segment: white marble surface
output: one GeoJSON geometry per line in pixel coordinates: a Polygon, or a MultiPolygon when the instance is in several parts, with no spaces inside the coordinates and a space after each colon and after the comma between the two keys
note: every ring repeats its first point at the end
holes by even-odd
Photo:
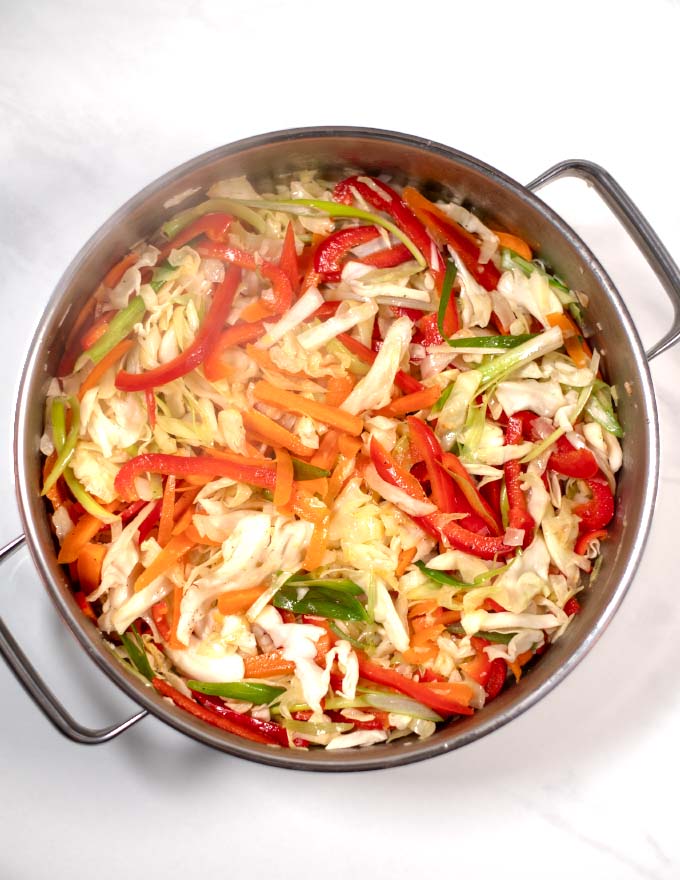
{"type": "MultiPolygon", "coordinates": [[[[678,2],[571,3],[301,2],[76,2],[0,2],[0,298],[0,427],[8,441],[0,465],[0,543],[20,530],[13,494],[10,438],[21,364],[45,302],[64,267],[86,238],[114,209],[148,181],[197,153],[247,135],[296,125],[361,124],[412,132],[456,146],[525,182],[559,159],[580,155],[602,163],[621,181],[680,260],[676,131],[680,10],[678,2]]],[[[0,664],[0,877],[4,880],[212,876],[342,878],[364,871],[379,877],[428,876],[436,871],[458,876],[570,879],[578,875],[625,880],[680,877],[676,792],[680,730],[680,623],[673,551],[677,546],[677,496],[680,485],[679,349],[653,363],[662,437],[661,483],[649,544],[628,598],[603,639],[569,679],[532,711],[485,740],[434,761],[379,773],[330,777],[264,768],[208,750],[150,719],[110,745],[92,748],[73,745],[56,734],[0,664]]],[[[44,596],[25,554],[5,564],[0,591],[0,612],[77,717],[92,725],[119,719],[133,707],[83,657],[44,596]]],[[[559,184],[544,194],[595,248],[616,281],[648,345],[661,335],[672,313],[665,296],[607,211],[580,185],[559,184]]]]}

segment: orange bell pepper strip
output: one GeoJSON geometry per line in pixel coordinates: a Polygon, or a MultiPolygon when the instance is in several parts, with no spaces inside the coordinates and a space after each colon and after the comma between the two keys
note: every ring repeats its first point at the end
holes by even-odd
{"type": "Polygon", "coordinates": [[[363,421],[360,417],[352,415],[338,408],[312,400],[294,392],[287,391],[276,387],[265,381],[258,381],[254,387],[253,392],[256,399],[286,412],[292,412],[302,415],[308,415],[314,420],[350,434],[359,436],[363,429],[363,421]]]}

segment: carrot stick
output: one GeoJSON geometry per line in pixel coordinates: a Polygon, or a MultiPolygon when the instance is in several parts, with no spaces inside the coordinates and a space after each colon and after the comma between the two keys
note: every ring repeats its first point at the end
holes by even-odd
{"type": "Polygon", "coordinates": [[[415,546],[410,548],[401,550],[398,559],[398,563],[394,574],[398,577],[403,575],[415,556],[418,549],[415,546]]]}
{"type": "Polygon", "coordinates": [[[182,529],[182,534],[193,543],[198,545],[213,546],[221,546],[223,542],[215,540],[200,534],[196,526],[191,522],[186,528],[182,529]]]}
{"type": "Polygon", "coordinates": [[[66,536],[61,546],[57,561],[61,564],[75,563],[83,548],[104,526],[103,522],[90,514],[84,514],[73,528],[66,536]]]}
{"type": "Polygon", "coordinates": [[[157,540],[160,546],[164,547],[170,539],[174,524],[174,515],[175,495],[176,479],[175,475],[169,475],[166,480],[164,490],[158,529],[158,535],[157,540]]]}
{"type": "Polygon", "coordinates": [[[254,656],[244,656],[244,678],[249,679],[266,678],[291,674],[295,672],[295,662],[284,659],[280,650],[275,650],[268,653],[254,656]]]}
{"type": "Polygon", "coordinates": [[[110,317],[113,313],[107,312],[98,319],[83,335],[81,339],[82,349],[87,350],[107,331],[110,317]]]}
{"type": "Polygon", "coordinates": [[[246,352],[250,358],[264,370],[278,373],[286,377],[300,378],[305,376],[304,372],[299,371],[293,372],[285,369],[274,363],[268,351],[264,349],[260,349],[251,344],[246,344],[246,352]]]}
{"type": "Polygon", "coordinates": [[[246,611],[266,589],[265,585],[260,585],[255,587],[229,591],[221,594],[218,598],[218,609],[220,613],[226,616],[246,611]]]}
{"type": "Polygon", "coordinates": [[[222,332],[214,348],[207,356],[203,364],[204,375],[211,383],[227,377],[231,374],[232,366],[228,361],[228,353],[231,348],[254,341],[262,336],[265,332],[265,327],[262,321],[252,323],[240,323],[232,326],[222,332]]]}
{"type": "Polygon", "coordinates": [[[441,389],[435,386],[394,399],[387,407],[385,407],[377,412],[381,415],[391,417],[397,417],[433,406],[441,395],[441,389]]]}
{"type": "Polygon", "coordinates": [[[276,476],[276,480],[273,501],[274,505],[278,508],[286,505],[290,500],[293,489],[293,483],[294,471],[292,459],[288,452],[283,448],[276,448],[276,461],[277,465],[276,476]]]}
{"type": "Polygon", "coordinates": [[[339,436],[339,432],[333,429],[331,429],[322,437],[319,448],[311,459],[311,464],[325,470],[329,470],[336,460],[338,455],[339,436]]]}
{"type": "Polygon", "coordinates": [[[174,535],[154,560],[135,581],[134,588],[135,592],[139,592],[177,563],[194,545],[184,534],[174,535]]]}
{"type": "Polygon", "coordinates": [[[330,377],[327,384],[327,391],[325,401],[326,405],[339,407],[349,395],[353,389],[355,384],[353,377],[349,374],[345,374],[337,377],[330,377]]]}
{"type": "Polygon", "coordinates": [[[258,381],[253,390],[255,398],[260,401],[271,405],[281,410],[310,416],[314,420],[353,435],[360,435],[363,429],[363,420],[340,409],[310,399],[296,393],[277,388],[265,381],[258,381]]]}
{"type": "Polygon", "coordinates": [[[173,537],[182,535],[192,522],[192,519],[195,511],[194,507],[190,506],[185,509],[181,516],[178,517],[173,528],[172,533],[173,537]]]}
{"type": "Polygon", "coordinates": [[[592,352],[582,336],[578,327],[567,315],[559,313],[546,314],[546,319],[551,327],[558,326],[563,331],[564,345],[568,354],[579,368],[587,367],[592,357],[592,352]]]}
{"type": "Polygon", "coordinates": [[[78,392],[78,399],[82,400],[86,392],[96,386],[107,371],[121,359],[134,344],[134,340],[126,339],[117,344],[99,363],[95,365],[83,382],[78,392]]]}
{"type": "Polygon", "coordinates": [[[526,241],[518,236],[508,233],[496,230],[492,230],[499,240],[499,246],[510,249],[528,261],[532,261],[533,257],[532,250],[526,241]]]}
{"type": "Polygon", "coordinates": [[[242,412],[243,423],[247,430],[252,429],[269,445],[273,447],[283,447],[297,456],[307,457],[312,450],[303,444],[300,438],[270,418],[255,410],[242,412]]]}
{"type": "Polygon", "coordinates": [[[461,682],[428,682],[425,686],[434,693],[441,696],[459,703],[464,706],[468,706],[473,695],[473,691],[470,686],[461,682]]]}
{"type": "Polygon", "coordinates": [[[191,507],[200,490],[200,487],[179,490],[183,493],[180,498],[174,505],[174,516],[176,522],[187,509],[191,507]]]}
{"type": "Polygon", "coordinates": [[[330,513],[328,513],[316,521],[312,535],[302,566],[307,571],[311,571],[319,567],[322,563],[328,544],[330,513]]]}
{"type": "Polygon", "coordinates": [[[183,595],[183,588],[180,586],[175,586],[173,590],[172,599],[172,618],[168,643],[171,649],[180,650],[186,649],[188,646],[179,640],[177,636],[177,630],[181,614],[181,603],[183,595]]]}
{"type": "Polygon", "coordinates": [[[240,318],[247,323],[254,323],[261,320],[274,319],[274,311],[263,300],[256,300],[244,308],[240,314],[240,318]]]}
{"type": "Polygon", "coordinates": [[[138,260],[138,255],[131,252],[124,257],[110,269],[104,277],[103,282],[104,286],[110,288],[114,288],[122,278],[126,270],[138,260]]]}
{"type": "MultiPolygon", "coordinates": [[[[61,491],[60,480],[57,480],[51,487],[46,494],[46,496],[53,506],[56,511],[65,501],[64,493],[61,491]]],[[[57,458],[57,452],[53,451],[46,459],[43,465],[43,484],[51,471],[57,458]]]]}
{"type": "Polygon", "coordinates": [[[86,596],[92,593],[100,584],[102,564],[108,548],[105,545],[88,542],[82,549],[76,561],[78,578],[82,591],[86,596]]]}
{"type": "Polygon", "coordinates": [[[408,618],[418,617],[424,615],[432,614],[439,606],[437,600],[433,598],[434,599],[429,599],[420,601],[415,604],[408,610],[408,618]]]}

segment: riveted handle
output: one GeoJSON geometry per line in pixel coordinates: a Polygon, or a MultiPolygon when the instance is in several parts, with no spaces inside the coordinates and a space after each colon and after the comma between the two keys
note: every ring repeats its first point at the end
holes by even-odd
{"type": "MultiPolygon", "coordinates": [[[[64,736],[78,743],[92,745],[108,742],[146,716],[147,712],[143,710],[123,722],[101,729],[91,729],[81,724],[70,715],[46,684],[38,672],[22,650],[0,616],[0,654],[23,687],[46,717],[64,736]]],[[[0,549],[0,563],[7,558],[24,544],[25,538],[22,534],[0,549]]]]}
{"type": "Polygon", "coordinates": [[[549,183],[562,177],[578,177],[591,184],[622,224],[645,258],[670,298],[674,311],[673,323],[667,334],[646,352],[649,361],[672,346],[680,339],[680,269],[643,214],[613,177],[602,167],[587,160],[566,160],[553,166],[528,184],[528,189],[537,190],[549,183]]]}

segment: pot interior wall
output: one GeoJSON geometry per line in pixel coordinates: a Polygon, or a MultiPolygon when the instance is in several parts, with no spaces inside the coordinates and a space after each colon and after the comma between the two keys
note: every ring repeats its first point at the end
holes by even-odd
{"type": "MultiPolygon", "coordinates": [[[[185,732],[219,748],[269,763],[323,769],[358,769],[414,760],[459,746],[498,727],[540,698],[578,662],[609,620],[630,581],[644,544],[656,482],[657,460],[656,417],[648,370],[634,326],[623,304],[596,260],[564,223],[525,189],[487,166],[444,147],[397,134],[344,129],[322,131],[306,130],[256,138],[214,151],[191,162],[149,186],[114,215],[85,246],[61,279],[33,342],[20,394],[16,433],[15,460],[22,514],[33,556],[58,609],[90,655],[129,695],[185,732]],[[619,415],[627,435],[623,441],[624,463],[618,486],[618,506],[609,541],[604,546],[601,576],[583,597],[583,610],[564,635],[518,685],[509,688],[481,714],[449,725],[424,742],[403,741],[340,754],[321,751],[287,754],[244,743],[218,731],[204,731],[202,726],[157,698],[112,660],[99,631],[81,615],[72,598],[66,576],[56,560],[49,522],[40,494],[39,440],[42,430],[46,387],[60,358],[67,329],[108,268],[136,242],[152,235],[177,208],[163,208],[168,199],[196,186],[203,188],[220,178],[243,174],[263,183],[287,171],[316,167],[329,173],[351,169],[391,174],[400,182],[408,180],[435,196],[450,189],[491,224],[521,234],[568,285],[589,295],[589,319],[595,331],[591,341],[604,355],[604,370],[619,392],[619,415]]],[[[201,200],[198,192],[181,206],[201,200]]]]}

